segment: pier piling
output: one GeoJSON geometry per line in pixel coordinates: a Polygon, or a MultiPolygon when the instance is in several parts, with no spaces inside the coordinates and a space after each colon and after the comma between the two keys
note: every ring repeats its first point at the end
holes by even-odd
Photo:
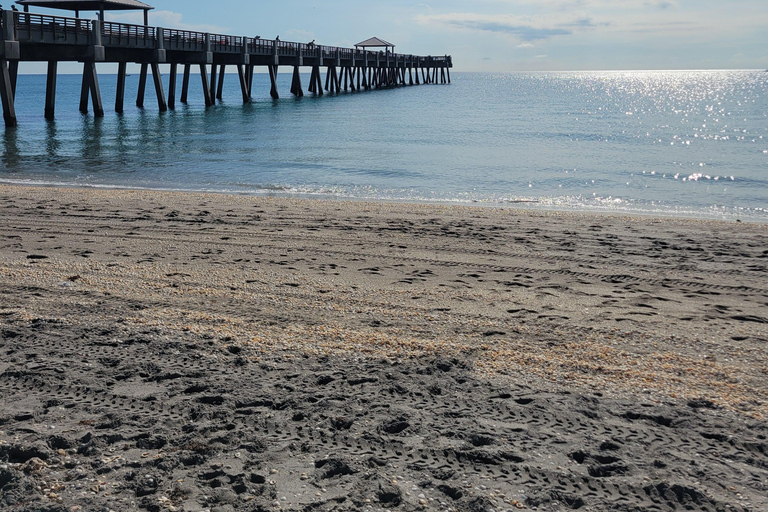
{"type": "Polygon", "coordinates": [[[148,64],[142,63],[141,65],[136,104],[139,109],[144,107],[145,94],[148,69],[148,64]]]}
{"type": "Polygon", "coordinates": [[[17,126],[17,120],[15,110],[13,88],[7,61],[4,59],[0,59],[0,74],[3,74],[0,78],[0,95],[2,98],[2,103],[4,119],[6,127],[13,127],[17,126]]]}
{"type": "Polygon", "coordinates": [[[279,99],[279,97],[277,85],[277,81],[278,65],[274,64],[275,65],[269,65],[269,71],[271,86],[270,94],[273,99],[279,99]]]}
{"type": "Polygon", "coordinates": [[[251,97],[249,91],[249,85],[247,81],[247,71],[242,64],[238,64],[237,67],[239,80],[244,103],[247,103],[251,101],[251,97]]]}
{"type": "Polygon", "coordinates": [[[291,88],[290,92],[298,97],[302,97],[304,94],[302,89],[302,85],[301,80],[299,66],[294,66],[293,76],[291,88]]]}
{"type": "Polygon", "coordinates": [[[15,100],[17,85],[18,73],[19,61],[17,60],[10,60],[9,63],[9,72],[11,84],[11,90],[15,100]]]}
{"type": "Polygon", "coordinates": [[[167,104],[169,110],[175,110],[176,85],[177,79],[177,63],[170,63],[169,82],[168,97],[167,104]]]}
{"type": "Polygon", "coordinates": [[[80,107],[80,111],[84,114],[88,113],[88,108],[89,94],[92,102],[94,117],[104,117],[104,113],[95,62],[90,61],[84,63],[83,77],[82,81],[80,107]]]}
{"type": "Polygon", "coordinates": [[[49,120],[54,119],[57,75],[57,61],[49,61],[47,71],[46,93],[45,108],[45,118],[49,120]]]}
{"type": "Polygon", "coordinates": [[[206,107],[214,106],[213,97],[211,94],[210,85],[209,87],[207,68],[206,64],[200,64],[200,70],[203,88],[205,103],[206,107]]]}
{"type": "Polygon", "coordinates": [[[180,97],[180,102],[186,104],[188,101],[188,96],[189,86],[191,71],[191,64],[185,64],[184,69],[182,81],[182,93],[180,97]]]}
{"type": "Polygon", "coordinates": [[[124,106],[125,90],[127,71],[127,63],[121,61],[118,65],[117,83],[115,107],[115,111],[121,115],[124,111],[124,106]]]}
{"type": "Polygon", "coordinates": [[[162,78],[159,67],[159,64],[155,63],[151,63],[151,67],[154,83],[157,99],[159,109],[162,113],[168,110],[166,100],[162,82],[162,78]]]}
{"type": "Polygon", "coordinates": [[[215,103],[217,92],[217,83],[218,85],[217,76],[217,66],[212,63],[211,68],[210,82],[209,89],[209,93],[211,100],[215,103]]]}
{"type": "Polygon", "coordinates": [[[252,90],[254,78],[255,65],[249,64],[247,70],[246,76],[248,88],[248,97],[252,99],[252,90]]]}
{"type": "Polygon", "coordinates": [[[218,84],[216,98],[221,101],[223,98],[224,76],[225,78],[226,64],[220,64],[218,84]]]}

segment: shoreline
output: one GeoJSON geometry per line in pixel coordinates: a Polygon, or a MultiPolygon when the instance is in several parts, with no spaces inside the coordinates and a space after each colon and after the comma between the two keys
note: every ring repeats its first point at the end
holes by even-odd
{"type": "Polygon", "coordinates": [[[328,193],[306,193],[281,190],[270,190],[243,192],[231,190],[180,189],[109,185],[88,185],[65,183],[42,182],[36,183],[0,179],[0,186],[31,188],[54,188],[80,190],[142,191],[175,194],[206,194],[306,201],[398,204],[418,206],[427,205],[466,208],[485,208],[534,213],[559,213],[590,216],[633,217],[652,219],[684,220],[729,223],[746,223],[758,225],[768,225],[768,217],[764,218],[752,215],[740,216],[734,213],[712,214],[685,212],[673,212],[624,209],[623,210],[593,209],[588,206],[576,207],[549,205],[538,199],[526,199],[498,202],[475,200],[449,200],[370,198],[336,195],[328,193]]]}
{"type": "Polygon", "coordinates": [[[767,506],[768,326],[768,231],[763,224],[404,203],[327,201],[179,192],[0,186],[0,395],[6,405],[0,416],[0,481],[8,510],[183,510],[191,512],[285,510],[504,510],[641,509],[756,510],[767,506]]]}

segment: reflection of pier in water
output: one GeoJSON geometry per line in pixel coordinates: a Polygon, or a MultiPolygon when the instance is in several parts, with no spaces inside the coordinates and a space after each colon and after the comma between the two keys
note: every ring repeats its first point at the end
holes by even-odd
{"type": "Polygon", "coordinates": [[[419,84],[450,83],[451,56],[430,57],[396,54],[392,51],[378,51],[332,47],[283,41],[215,34],[11,11],[3,11],[0,24],[3,43],[0,47],[0,92],[6,126],[17,125],[14,103],[19,61],[42,61],[48,63],[45,109],[46,119],[54,118],[57,62],[75,61],[84,63],[80,110],[86,113],[91,102],[95,117],[102,117],[104,112],[96,67],[97,62],[118,63],[118,70],[115,109],[120,114],[124,107],[127,62],[142,64],[136,106],[143,107],[148,72],[152,74],[160,111],[175,108],[179,65],[183,66],[180,102],[187,103],[192,66],[198,65],[206,107],[221,98],[226,66],[235,66],[238,73],[243,101],[251,101],[254,70],[256,66],[266,66],[271,80],[271,96],[278,99],[277,76],[278,66],[292,66],[293,74],[290,92],[297,97],[304,96],[300,73],[301,66],[312,68],[307,91],[319,95],[327,92],[356,91],[419,84]],[[159,67],[161,63],[170,64],[168,95],[166,99],[159,67]],[[323,66],[326,72],[324,85],[321,73],[323,66]]]}

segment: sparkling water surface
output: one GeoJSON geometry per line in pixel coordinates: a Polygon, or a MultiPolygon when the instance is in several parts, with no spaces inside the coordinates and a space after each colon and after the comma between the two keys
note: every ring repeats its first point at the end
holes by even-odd
{"type": "MultiPolygon", "coordinates": [[[[113,113],[116,76],[101,74],[100,79],[106,115],[102,120],[78,113],[80,76],[59,75],[55,121],[44,120],[45,75],[19,75],[17,93],[18,128],[3,131],[0,161],[0,182],[165,189],[405,201],[428,201],[583,210],[600,210],[768,222],[768,72],[762,71],[624,72],[486,74],[452,73],[453,83],[324,96],[295,99],[290,93],[290,74],[279,75],[281,100],[270,99],[268,75],[255,75],[254,102],[243,105],[237,75],[227,74],[223,101],[209,109],[204,108],[201,78],[193,72],[188,106],[177,103],[177,110],[159,114],[150,78],[143,110],[134,106],[139,74],[128,77],[125,115],[113,113]]],[[[305,88],[310,76],[302,75],[305,88]]]]}

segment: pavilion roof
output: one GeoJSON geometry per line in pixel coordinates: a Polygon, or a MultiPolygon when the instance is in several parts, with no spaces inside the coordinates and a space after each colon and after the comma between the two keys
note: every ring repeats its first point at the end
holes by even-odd
{"type": "Polygon", "coordinates": [[[395,45],[377,37],[373,37],[371,38],[356,44],[355,47],[394,47],[395,45]]]}
{"type": "Polygon", "coordinates": [[[155,8],[137,0],[17,0],[16,3],[21,5],[77,11],[102,10],[142,10],[147,11],[155,8]]]}

